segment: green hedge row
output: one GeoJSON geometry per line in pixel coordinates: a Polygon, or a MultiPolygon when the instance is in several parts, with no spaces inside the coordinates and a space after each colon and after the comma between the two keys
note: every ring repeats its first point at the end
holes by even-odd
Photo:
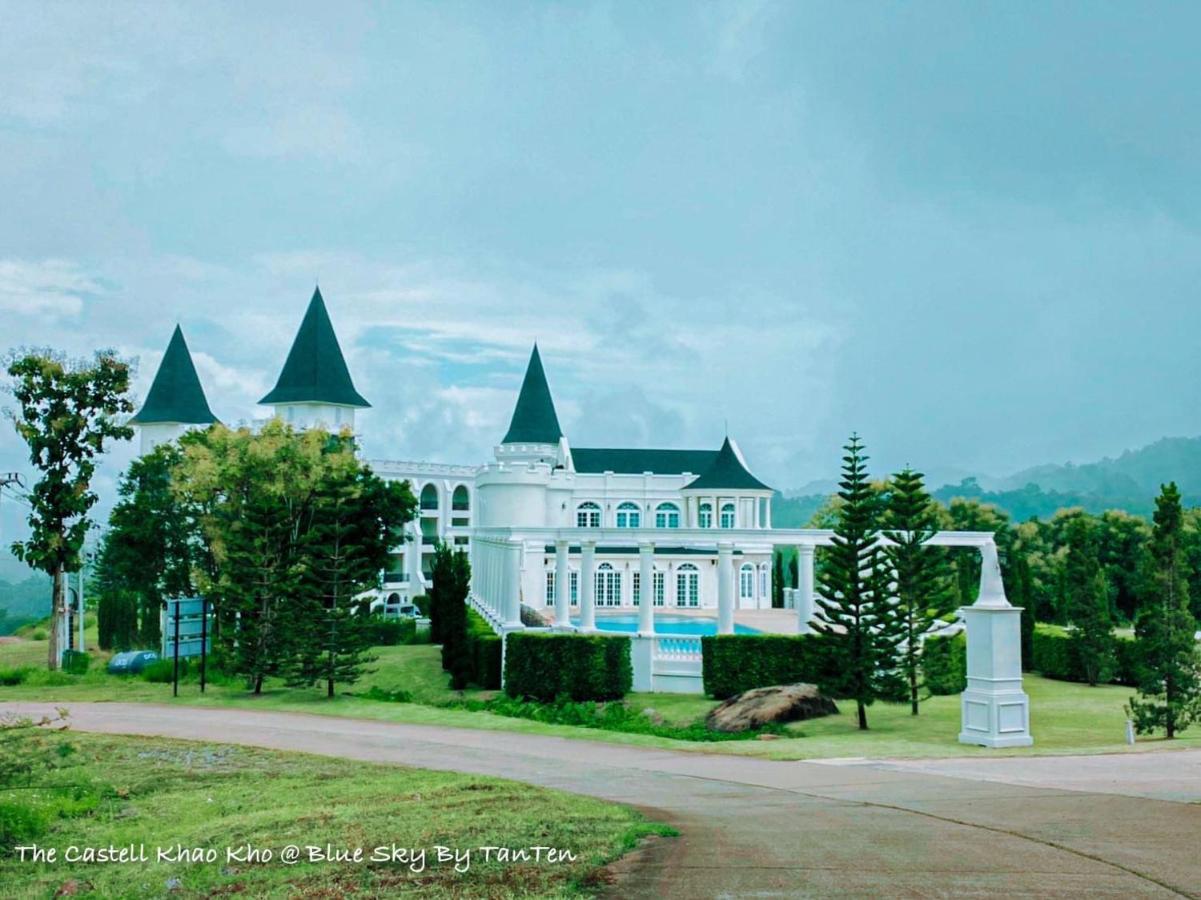
{"type": "Polygon", "coordinates": [[[966,689],[966,636],[962,633],[949,636],[929,636],[922,643],[921,666],[924,685],[932,695],[949,695],[961,693],[966,689]]]}
{"type": "MultiPolygon", "coordinates": [[[[1048,678],[1076,682],[1087,682],[1077,646],[1066,632],[1057,629],[1037,626],[1033,636],[1030,669],[1048,678]]],[[[1115,642],[1116,665],[1111,678],[1112,683],[1130,686],[1137,684],[1136,670],[1135,643],[1132,639],[1118,638],[1115,642]]]]}
{"type": "Polygon", "coordinates": [[[784,635],[722,635],[702,637],[704,691],[713,698],[723,700],[752,688],[801,682],[822,684],[822,665],[818,645],[813,635],[788,636],[784,635]]]}
{"type": "Polygon", "coordinates": [[[91,658],[89,654],[83,651],[68,649],[63,651],[62,660],[62,671],[71,674],[83,674],[87,672],[90,666],[91,658]]]}
{"type": "Polygon", "coordinates": [[[603,701],[623,698],[633,685],[629,638],[618,636],[515,632],[508,635],[505,653],[505,691],[509,696],[551,702],[563,696],[576,701],[603,701]]]}
{"type": "Polygon", "coordinates": [[[485,689],[499,689],[501,685],[502,638],[494,633],[485,620],[473,610],[468,608],[466,637],[469,657],[471,662],[471,681],[485,689]]]}

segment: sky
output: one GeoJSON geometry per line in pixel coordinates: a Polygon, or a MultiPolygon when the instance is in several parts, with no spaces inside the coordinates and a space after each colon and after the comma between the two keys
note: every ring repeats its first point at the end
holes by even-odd
{"type": "MultiPolygon", "coordinates": [[[[265,416],[255,402],[272,387],[315,284],[319,282],[358,388],[374,405],[360,420],[367,457],[485,462],[505,430],[532,343],[538,341],[564,429],[575,446],[717,447],[728,428],[760,478],[785,491],[834,475],[847,434],[860,432],[880,473],[911,463],[939,483],[970,473],[1003,475],[1036,463],[1091,460],[1170,435],[1200,435],[1201,267],[1201,9],[1194,4],[1000,3],[457,3],[0,3],[0,346],[51,345],[79,355],[106,346],[138,360],[137,393],[143,398],[175,324],[182,324],[214,412],[228,423],[265,416]]],[[[0,422],[0,470],[30,471],[11,425],[0,422]]],[[[129,445],[111,453],[97,483],[106,498],[133,451],[129,445]]]]}

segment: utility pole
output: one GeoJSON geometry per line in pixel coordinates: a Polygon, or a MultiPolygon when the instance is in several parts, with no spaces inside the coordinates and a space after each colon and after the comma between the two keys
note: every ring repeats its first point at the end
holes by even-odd
{"type": "MultiPolygon", "coordinates": [[[[0,473],[0,497],[3,497],[3,489],[15,484],[18,488],[24,489],[24,480],[20,473],[14,472],[0,473]]],[[[0,528],[2,528],[3,520],[0,516],[0,528]]]]}

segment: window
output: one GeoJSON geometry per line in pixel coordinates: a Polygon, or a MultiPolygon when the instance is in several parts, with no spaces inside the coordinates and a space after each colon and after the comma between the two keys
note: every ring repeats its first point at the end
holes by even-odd
{"type": "Polygon", "coordinates": [[[546,577],[545,605],[549,607],[554,605],[555,593],[555,572],[552,570],[545,573],[546,577]]]}
{"type": "Polygon", "coordinates": [[[420,495],[420,508],[424,511],[436,511],[439,507],[437,487],[433,484],[426,484],[422,489],[420,495]]]}
{"type": "Polygon", "coordinates": [[[618,506],[616,517],[616,528],[636,528],[640,527],[640,518],[641,512],[639,506],[630,502],[624,502],[618,506]]]}
{"type": "Polygon", "coordinates": [[[760,568],[760,598],[766,598],[769,596],[769,570],[767,565],[762,565],[760,568]]]}
{"type": "Polygon", "coordinates": [[[655,528],[680,528],[680,511],[678,505],[668,502],[660,504],[656,509],[655,516],[655,528]]]}
{"type": "Polygon", "coordinates": [[[598,504],[590,502],[586,502],[577,507],[576,514],[576,527],[583,528],[600,528],[601,509],[598,504]]]}
{"type": "Polygon", "coordinates": [[[755,581],[754,572],[754,567],[750,564],[743,564],[740,569],[739,578],[740,600],[752,600],[754,596],[754,585],[755,581]]]}
{"type": "Polygon", "coordinates": [[[458,485],[454,490],[452,496],[452,510],[457,511],[470,511],[470,500],[468,488],[464,485],[458,485]]]}
{"type": "Polygon", "coordinates": [[[639,606],[641,599],[641,573],[636,571],[631,574],[632,592],[632,602],[634,606],[639,606]]]}
{"type": "Polygon", "coordinates": [[[699,603],[699,572],[693,564],[684,564],[676,572],[677,583],[676,598],[677,606],[684,607],[697,607],[699,603]]]}
{"type": "Polygon", "coordinates": [[[732,502],[721,505],[720,520],[720,527],[724,529],[731,529],[735,527],[735,506],[732,502]]]}
{"type": "MultiPolygon", "coordinates": [[[[655,570],[652,579],[653,605],[657,607],[665,606],[665,572],[655,570]]],[[[640,606],[642,594],[641,587],[641,572],[632,572],[633,605],[640,606]]]]}
{"type": "Polygon", "coordinates": [[[598,568],[595,574],[595,601],[597,606],[617,607],[621,605],[621,573],[614,570],[613,566],[608,563],[602,563],[598,568]]]}
{"type": "Polygon", "coordinates": [[[707,503],[703,503],[699,505],[698,518],[698,526],[701,528],[709,528],[713,527],[713,509],[711,504],[707,503]]]}
{"type": "Polygon", "coordinates": [[[653,572],[653,600],[654,606],[661,607],[665,605],[665,573],[660,571],[653,572]]]}
{"type": "Polygon", "coordinates": [[[576,571],[571,571],[569,581],[570,594],[569,598],[571,606],[578,606],[578,593],[579,573],[576,571]]]}

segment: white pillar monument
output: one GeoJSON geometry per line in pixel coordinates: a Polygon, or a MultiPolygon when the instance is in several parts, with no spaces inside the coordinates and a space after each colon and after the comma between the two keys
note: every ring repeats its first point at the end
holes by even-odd
{"type": "Polygon", "coordinates": [[[650,543],[640,543],[639,548],[639,616],[638,633],[649,636],[654,634],[654,602],[653,568],[654,545],[650,543]]]}
{"type": "Polygon", "coordinates": [[[974,605],[958,610],[965,621],[967,638],[967,688],[961,696],[961,721],[960,742],[995,748],[1033,745],[1029,727],[1029,700],[1022,687],[1020,620],[1022,610],[1009,604],[1005,595],[995,543],[990,542],[981,547],[982,564],[979,595],[974,605]]]}
{"type": "Polygon", "coordinates": [[[734,634],[733,598],[733,564],[732,559],[733,545],[728,542],[720,542],[718,546],[718,564],[717,568],[718,590],[718,634],[734,634]]]}
{"type": "Polygon", "coordinates": [[[581,611],[580,630],[588,632],[595,630],[594,565],[595,541],[584,541],[581,545],[581,555],[579,597],[581,611]]]}
{"type": "Polygon", "coordinates": [[[570,581],[569,558],[569,542],[565,540],[556,540],[555,545],[554,608],[554,625],[558,628],[570,628],[570,581]]]}
{"type": "Polygon", "coordinates": [[[807,634],[812,632],[811,621],[815,611],[815,584],[814,569],[815,549],[814,545],[801,545],[796,548],[798,555],[798,581],[795,602],[799,634],[807,634]]]}

